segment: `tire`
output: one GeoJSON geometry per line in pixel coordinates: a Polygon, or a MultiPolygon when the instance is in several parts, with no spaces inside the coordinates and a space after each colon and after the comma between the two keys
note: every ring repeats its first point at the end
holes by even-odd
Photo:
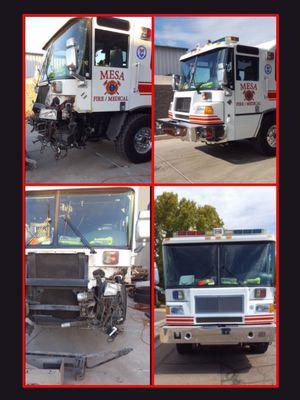
{"type": "Polygon", "coordinates": [[[176,345],[176,349],[179,354],[187,354],[192,352],[193,350],[193,345],[191,344],[185,344],[177,343],[176,345]]]}
{"type": "Polygon", "coordinates": [[[142,287],[140,288],[136,288],[133,299],[135,300],[133,301],[137,303],[149,305],[151,300],[150,292],[150,288],[148,287],[142,287]]]}
{"type": "Polygon", "coordinates": [[[257,136],[255,140],[256,149],[262,154],[268,156],[272,156],[276,155],[276,127],[275,114],[271,114],[264,117],[259,131],[257,136]],[[274,137],[275,144],[272,146],[270,143],[272,142],[272,138],[274,135],[275,139],[274,137]]]}
{"type": "Polygon", "coordinates": [[[134,114],[127,117],[127,118],[120,134],[117,139],[115,143],[117,152],[123,157],[136,164],[146,162],[151,160],[151,120],[150,115],[146,114],[134,114]],[[149,139],[150,143],[147,142],[148,133],[150,135],[149,139]],[[138,141],[138,137],[141,137],[140,141],[138,141]],[[147,149],[149,145],[149,151],[147,149]],[[145,146],[144,149],[141,147],[145,146]]]}
{"type": "Polygon", "coordinates": [[[250,344],[249,354],[261,354],[265,353],[268,349],[269,343],[267,342],[259,342],[261,343],[256,343],[250,344]]]}

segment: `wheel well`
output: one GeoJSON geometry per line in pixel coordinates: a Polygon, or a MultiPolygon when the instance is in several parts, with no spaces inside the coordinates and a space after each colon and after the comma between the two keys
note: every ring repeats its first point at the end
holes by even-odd
{"type": "Polygon", "coordinates": [[[129,111],[128,114],[130,115],[139,113],[144,114],[150,114],[151,112],[151,107],[138,107],[140,108],[136,108],[129,111]]]}
{"type": "Polygon", "coordinates": [[[270,109],[272,110],[268,110],[264,112],[263,113],[258,126],[257,129],[257,133],[256,131],[255,137],[258,136],[258,135],[260,131],[261,126],[264,119],[269,116],[272,115],[276,116],[276,110],[274,109],[270,109]]]}

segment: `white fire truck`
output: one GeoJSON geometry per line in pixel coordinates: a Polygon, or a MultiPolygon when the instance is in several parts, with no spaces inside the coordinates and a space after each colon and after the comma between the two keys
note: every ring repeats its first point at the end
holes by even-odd
{"type": "Polygon", "coordinates": [[[150,198],[148,188],[128,187],[61,187],[28,187],[26,194],[26,315],[29,324],[54,324],[62,327],[79,326],[98,327],[104,330],[110,337],[117,334],[117,326],[125,322],[126,316],[127,298],[125,285],[131,283],[131,267],[139,262],[149,264],[150,216],[149,206],[150,198]]]}
{"type": "Polygon", "coordinates": [[[236,345],[247,346],[252,353],[264,353],[275,336],[274,289],[275,242],[273,237],[260,229],[247,230],[237,229],[231,231],[218,228],[206,233],[193,231],[179,232],[174,238],[166,238],[163,243],[163,259],[166,294],[166,314],[165,325],[160,328],[160,339],[162,343],[176,343],[178,353],[185,353],[200,345],[236,345]]]}
{"type": "Polygon", "coordinates": [[[258,150],[265,155],[274,155],[276,151],[276,92],[275,41],[268,42],[255,47],[239,44],[238,37],[225,37],[216,41],[207,43],[204,47],[199,46],[180,57],[181,75],[173,75],[174,98],[171,103],[167,118],[158,120],[158,125],[164,133],[179,137],[188,141],[201,141],[207,144],[216,144],[230,142],[243,139],[253,139],[258,150]]]}
{"type": "Polygon", "coordinates": [[[37,86],[37,97],[33,109],[33,115],[29,122],[39,134],[37,140],[41,142],[41,152],[48,146],[52,148],[57,159],[65,156],[69,148],[83,148],[88,140],[107,139],[114,142],[119,153],[134,163],[149,161],[151,157],[151,18],[140,17],[117,18],[100,16],[91,18],[71,18],[43,47],[47,51],[37,86]]]}

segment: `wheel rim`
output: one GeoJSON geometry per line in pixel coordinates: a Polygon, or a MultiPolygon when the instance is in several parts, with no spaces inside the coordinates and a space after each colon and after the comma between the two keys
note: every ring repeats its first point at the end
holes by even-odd
{"type": "Polygon", "coordinates": [[[266,138],[267,142],[270,147],[275,148],[276,146],[276,126],[274,125],[270,127],[267,132],[267,136],[266,138]]]}
{"type": "Polygon", "coordinates": [[[151,148],[151,131],[149,127],[143,127],[137,131],[134,137],[134,147],[138,154],[144,154],[148,152],[151,148]]]}

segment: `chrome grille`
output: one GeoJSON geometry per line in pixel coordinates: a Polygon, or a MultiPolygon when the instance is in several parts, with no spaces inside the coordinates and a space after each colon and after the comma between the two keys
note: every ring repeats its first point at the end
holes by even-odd
{"type": "Polygon", "coordinates": [[[185,98],[183,97],[179,97],[181,98],[176,98],[175,105],[175,111],[184,112],[188,113],[190,109],[191,99],[190,97],[185,98]]]}
{"type": "Polygon", "coordinates": [[[196,314],[224,313],[242,313],[244,309],[244,296],[238,295],[233,295],[229,296],[195,296],[195,310],[196,314]]]}

